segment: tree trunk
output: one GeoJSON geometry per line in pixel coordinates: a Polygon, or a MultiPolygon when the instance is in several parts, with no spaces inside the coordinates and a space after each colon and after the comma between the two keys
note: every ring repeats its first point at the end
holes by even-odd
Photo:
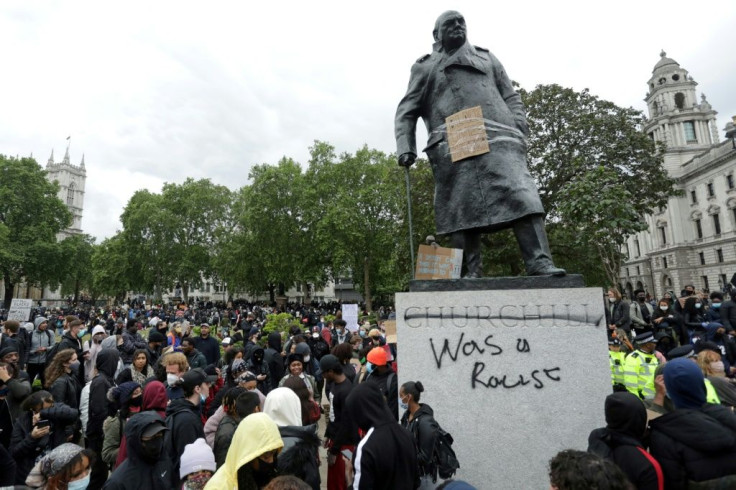
{"type": "Polygon", "coordinates": [[[372,310],[371,285],[370,280],[370,261],[368,257],[365,257],[364,262],[364,299],[367,313],[368,312],[369,314],[372,310]]]}
{"type": "Polygon", "coordinates": [[[74,303],[78,303],[79,299],[80,287],[80,279],[78,276],[75,281],[74,298],[74,303]]]}
{"type": "Polygon", "coordinates": [[[11,282],[8,274],[5,274],[3,280],[4,278],[4,309],[7,310],[9,309],[14,295],[15,284],[11,282]]]}
{"type": "Polygon", "coordinates": [[[302,281],[302,287],[304,292],[303,303],[305,305],[309,304],[311,302],[310,293],[310,289],[309,285],[306,281],[302,281]]]}
{"type": "Polygon", "coordinates": [[[189,284],[187,281],[183,282],[182,287],[183,301],[188,304],[189,284]]]}
{"type": "Polygon", "coordinates": [[[275,292],[276,292],[274,284],[268,284],[269,296],[270,302],[272,305],[275,301],[275,292]]]}

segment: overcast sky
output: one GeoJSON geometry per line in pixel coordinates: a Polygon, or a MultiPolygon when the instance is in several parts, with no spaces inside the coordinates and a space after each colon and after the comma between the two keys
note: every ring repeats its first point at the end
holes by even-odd
{"type": "Polygon", "coordinates": [[[44,166],[53,148],[57,161],[61,160],[70,134],[72,163],[78,164],[84,152],[87,174],[83,230],[101,240],[121,228],[119,217],[133,191],[145,187],[157,193],[164,182],[182,182],[186,177],[209,178],[234,190],[247,183],[249,168],[257,163],[275,163],[285,154],[306,165],[309,147],[315,139],[329,142],[342,151],[353,152],[364,144],[388,152],[394,152],[393,115],[407,85],[411,63],[431,50],[433,22],[442,11],[455,8],[465,15],[471,43],[490,49],[504,65],[509,76],[529,90],[538,84],[556,83],[590,92],[621,105],[645,109],[646,84],[662,49],[692,75],[718,114],[719,131],[736,112],[736,2],[728,0],[591,2],[587,1],[492,2],[464,1],[279,2],[47,1],[4,0],[0,5],[0,41],[3,71],[0,81],[0,154],[33,156],[44,166]]]}

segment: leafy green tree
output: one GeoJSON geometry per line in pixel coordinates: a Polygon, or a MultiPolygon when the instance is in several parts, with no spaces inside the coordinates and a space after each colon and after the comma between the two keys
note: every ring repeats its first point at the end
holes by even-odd
{"type": "Polygon", "coordinates": [[[5,287],[4,306],[8,308],[13,297],[15,285],[22,281],[39,285],[58,283],[62,277],[60,263],[60,250],[56,235],[71,224],[72,216],[64,204],[57,196],[58,184],[48,181],[42,167],[32,158],[16,158],[0,155],[0,269],[5,287]]]}
{"type": "Polygon", "coordinates": [[[406,249],[405,204],[404,177],[394,157],[364,146],[354,154],[344,153],[338,157],[334,157],[334,150],[317,141],[311,149],[312,155],[308,172],[314,188],[320,189],[321,199],[320,209],[321,219],[316,222],[315,230],[321,254],[329,260],[331,273],[334,278],[350,273],[355,284],[362,288],[367,310],[372,310],[373,295],[387,293],[388,285],[395,292],[397,272],[395,267],[399,249],[406,249]]]}
{"type": "Polygon", "coordinates": [[[118,231],[116,235],[105,240],[98,245],[94,246],[91,259],[92,265],[92,288],[95,296],[108,296],[120,301],[124,299],[126,292],[136,288],[134,277],[134,265],[137,259],[131,250],[122,233],[118,231]]]}
{"type": "Polygon", "coordinates": [[[215,185],[208,179],[194,180],[189,178],[181,184],[165,184],[161,194],[155,194],[145,190],[137,191],[127,205],[121,217],[124,241],[135,253],[135,271],[130,278],[134,289],[148,292],[153,291],[157,299],[178,280],[181,284],[185,302],[191,287],[201,285],[202,277],[212,277],[215,273],[213,258],[220,242],[224,240],[231,227],[230,211],[232,194],[225,186],[215,185]]]}
{"type": "Polygon", "coordinates": [[[645,117],[641,112],[632,108],[624,108],[590,94],[587,89],[580,92],[554,85],[538,85],[533,91],[519,90],[526,106],[530,132],[528,154],[530,170],[538,184],[540,196],[546,211],[551,246],[560,265],[567,267],[571,272],[586,271],[588,282],[616,284],[623,257],[622,245],[627,236],[647,228],[642,217],[678,193],[663,166],[661,148],[639,129],[645,117]]]}
{"type": "Polygon", "coordinates": [[[88,235],[72,235],[60,242],[62,262],[65,270],[61,283],[61,292],[62,296],[73,295],[73,301],[77,303],[81,291],[86,290],[91,293],[93,289],[92,257],[94,245],[94,238],[88,235]]]}

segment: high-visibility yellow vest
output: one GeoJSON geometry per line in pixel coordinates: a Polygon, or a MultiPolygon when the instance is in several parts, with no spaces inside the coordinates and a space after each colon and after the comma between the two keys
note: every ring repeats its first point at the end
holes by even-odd
{"type": "Polygon", "coordinates": [[[721,402],[719,397],[715,389],[710,380],[705,379],[706,393],[706,399],[707,403],[714,404],[720,404],[721,402]]]}
{"type": "Polygon", "coordinates": [[[626,357],[624,368],[624,384],[628,391],[638,396],[643,399],[652,399],[655,394],[654,375],[655,371],[659,364],[659,360],[654,353],[649,354],[637,349],[626,357]]]}
{"type": "Polygon", "coordinates": [[[624,367],[626,355],[624,352],[609,351],[609,358],[611,371],[612,383],[614,385],[619,384],[624,385],[624,367]]]}

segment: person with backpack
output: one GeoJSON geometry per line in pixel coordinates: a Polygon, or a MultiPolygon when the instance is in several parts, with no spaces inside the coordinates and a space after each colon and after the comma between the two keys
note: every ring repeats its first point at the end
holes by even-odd
{"type": "Polygon", "coordinates": [[[379,346],[371,349],[367,356],[366,370],[369,373],[363,382],[376,384],[383,395],[388,405],[389,410],[397,422],[399,421],[398,410],[398,383],[396,374],[389,364],[389,358],[386,350],[379,346]]]}
{"type": "Polygon", "coordinates": [[[416,450],[412,436],[408,430],[396,423],[386,404],[383,394],[375,383],[364,383],[353,388],[346,401],[346,410],[349,416],[365,434],[357,447],[353,458],[354,478],[352,486],[353,490],[392,489],[417,489],[419,485],[419,476],[416,450]]]}
{"type": "Polygon", "coordinates": [[[429,405],[419,402],[424,388],[421,382],[414,382],[410,381],[401,386],[399,394],[401,407],[404,411],[400,424],[412,434],[417,452],[417,460],[420,479],[420,490],[436,488],[437,478],[437,464],[434,457],[439,427],[433,416],[433,410],[429,405]]]}
{"type": "Polygon", "coordinates": [[[662,469],[657,460],[648,453],[642,440],[647,427],[647,413],[645,405],[637,396],[627,392],[617,392],[608,396],[605,401],[605,411],[606,427],[593,430],[589,436],[588,452],[612,461],[624,472],[631,483],[639,490],[658,490],[664,487],[664,478],[662,469]]]}
{"type": "Polygon", "coordinates": [[[44,384],[44,371],[46,367],[47,352],[55,345],[56,341],[54,333],[48,330],[48,321],[45,317],[39,316],[34,321],[34,329],[30,336],[30,347],[28,352],[27,369],[31,384],[37,375],[41,381],[42,385],[44,384]]]}

